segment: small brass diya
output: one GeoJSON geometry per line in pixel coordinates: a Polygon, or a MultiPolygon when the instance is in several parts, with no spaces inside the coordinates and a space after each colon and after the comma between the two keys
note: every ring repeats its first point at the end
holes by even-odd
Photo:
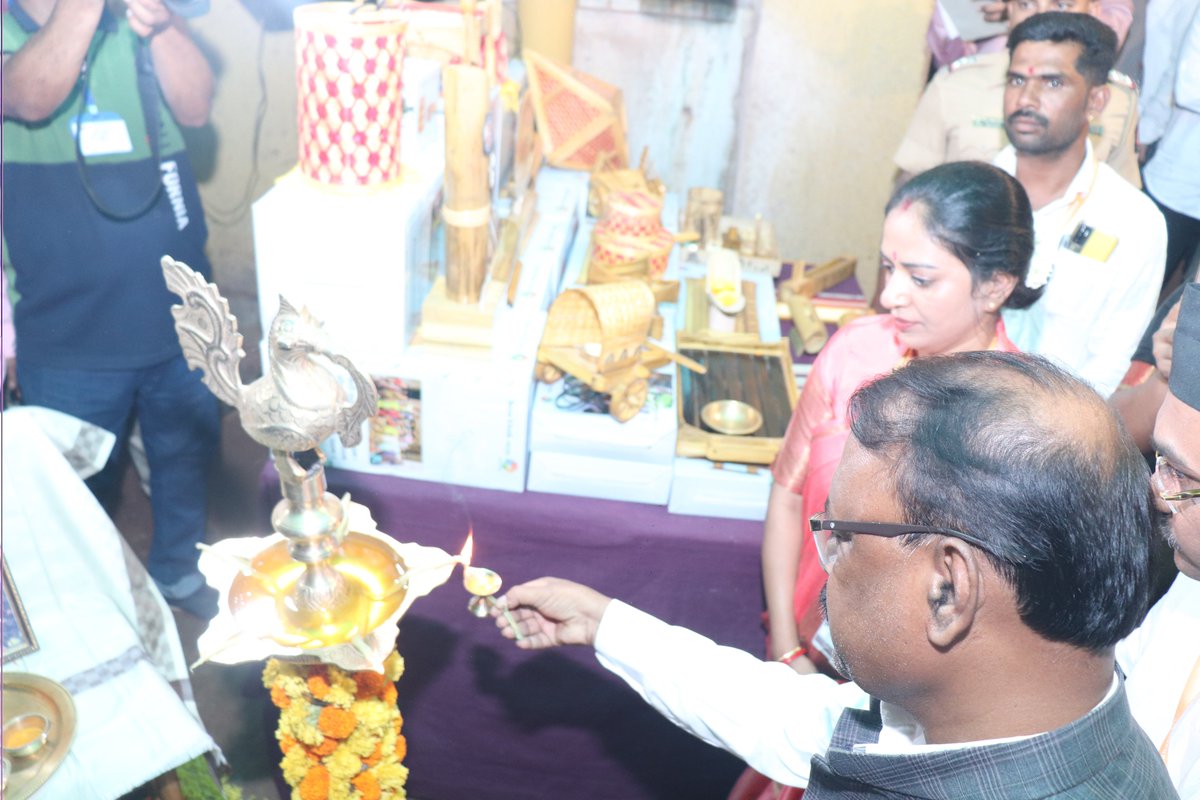
{"type": "Polygon", "coordinates": [[[711,429],[719,433],[737,436],[751,435],[763,426],[763,415],[752,406],[742,401],[727,399],[706,403],[701,410],[701,420],[711,429]]]}
{"type": "Polygon", "coordinates": [[[28,713],[16,717],[5,723],[0,738],[2,742],[4,755],[13,758],[25,758],[35,755],[47,742],[51,724],[47,717],[39,713],[28,713]]]}

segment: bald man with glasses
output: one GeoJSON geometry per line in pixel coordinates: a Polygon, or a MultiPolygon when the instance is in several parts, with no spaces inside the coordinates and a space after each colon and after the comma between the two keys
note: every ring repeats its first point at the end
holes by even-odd
{"type": "Polygon", "coordinates": [[[853,682],[842,684],[723,647],[581,585],[548,577],[513,588],[503,599],[513,619],[496,617],[503,634],[527,650],[570,644],[594,645],[600,661],[675,723],[784,785],[806,787],[806,800],[891,797],[1016,800],[1039,798],[1176,798],[1157,748],[1135,724],[1113,656],[1114,646],[1137,626],[1147,608],[1147,547],[1155,523],[1142,456],[1104,402],[1086,385],[1037,356],[983,352],[919,360],[858,390],[851,403],[851,435],[833,481],[826,513],[809,522],[829,576],[824,598],[839,670],[853,682]]]}
{"type": "Polygon", "coordinates": [[[1175,552],[1175,562],[1180,572],[1164,597],[1151,610],[1144,623],[1116,648],[1118,662],[1128,677],[1127,686],[1133,714],[1158,749],[1182,798],[1200,797],[1200,284],[1186,284],[1175,331],[1168,391],[1155,422],[1153,440],[1158,452],[1152,483],[1160,511],[1167,515],[1165,533],[1175,552]]]}

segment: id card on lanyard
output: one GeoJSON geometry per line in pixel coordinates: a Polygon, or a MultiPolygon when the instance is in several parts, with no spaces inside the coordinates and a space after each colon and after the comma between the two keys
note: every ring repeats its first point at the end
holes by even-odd
{"type": "Polygon", "coordinates": [[[95,102],[89,87],[85,93],[85,108],[81,113],[70,118],[68,122],[72,140],[78,140],[80,153],[85,157],[91,157],[124,154],[134,151],[127,123],[119,114],[109,111],[101,111],[95,102]]]}

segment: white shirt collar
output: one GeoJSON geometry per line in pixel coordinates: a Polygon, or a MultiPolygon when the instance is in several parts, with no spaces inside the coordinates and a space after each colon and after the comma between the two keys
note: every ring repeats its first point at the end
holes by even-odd
{"type": "MultiPolygon", "coordinates": [[[[854,746],[856,752],[870,753],[884,755],[898,755],[924,753],[998,745],[1030,738],[1037,734],[968,742],[941,744],[927,744],[922,726],[910,713],[898,706],[885,702],[880,702],[880,712],[883,725],[877,743],[861,743],[854,746]]],[[[1113,680],[1105,696],[1095,708],[1102,706],[1114,696],[1120,685],[1120,680],[1114,671],[1113,680]]]]}
{"type": "MultiPolygon", "coordinates": [[[[1092,145],[1089,139],[1085,139],[1085,156],[1078,171],[1067,188],[1063,195],[1039,209],[1035,210],[1035,215],[1054,210],[1062,204],[1070,203],[1079,195],[1086,195],[1092,186],[1093,174],[1097,167],[1094,159],[1092,145]]],[[[1005,171],[1011,176],[1016,177],[1017,167],[1017,156],[1014,146],[1009,143],[993,160],[993,165],[1005,171]]]]}

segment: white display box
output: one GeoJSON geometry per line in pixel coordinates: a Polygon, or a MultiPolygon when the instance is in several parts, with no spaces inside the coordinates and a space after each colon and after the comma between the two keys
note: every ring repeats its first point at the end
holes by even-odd
{"type": "Polygon", "coordinates": [[[390,186],[351,190],[316,185],[295,171],[284,176],[252,206],[261,330],[268,332],[282,293],[294,306],[308,306],[325,324],[330,337],[344,353],[399,352],[408,344],[419,321],[420,307],[438,270],[435,249],[442,184],[442,150],[439,137],[420,153],[409,147],[402,180],[390,186]]]}
{"type": "Polygon", "coordinates": [[[536,452],[531,452],[528,485],[529,491],[533,491],[661,505],[667,501],[671,484],[671,467],[666,465],[555,452],[536,452]]]}
{"type": "Polygon", "coordinates": [[[706,459],[676,457],[674,463],[668,511],[679,514],[761,521],[765,519],[768,501],[773,478],[768,467],[725,463],[715,463],[706,459]]]}
{"type": "Polygon", "coordinates": [[[523,264],[530,258],[552,262],[556,268],[540,274],[536,281],[522,274],[519,287],[518,302],[530,303],[541,310],[547,310],[553,298],[557,296],[564,272],[569,271],[569,261],[582,238],[585,249],[591,228],[585,223],[588,174],[543,166],[536,179],[537,203],[537,223],[529,235],[521,256],[523,264]]]}
{"type": "Polygon", "coordinates": [[[357,471],[515,492],[524,491],[527,473],[528,436],[533,387],[533,356],[542,320],[534,320],[510,347],[476,351],[415,345],[393,360],[361,358],[355,362],[372,376],[380,393],[380,414],[365,424],[362,441],[354,448],[345,448],[336,436],[322,444],[331,466],[357,471]]]}

